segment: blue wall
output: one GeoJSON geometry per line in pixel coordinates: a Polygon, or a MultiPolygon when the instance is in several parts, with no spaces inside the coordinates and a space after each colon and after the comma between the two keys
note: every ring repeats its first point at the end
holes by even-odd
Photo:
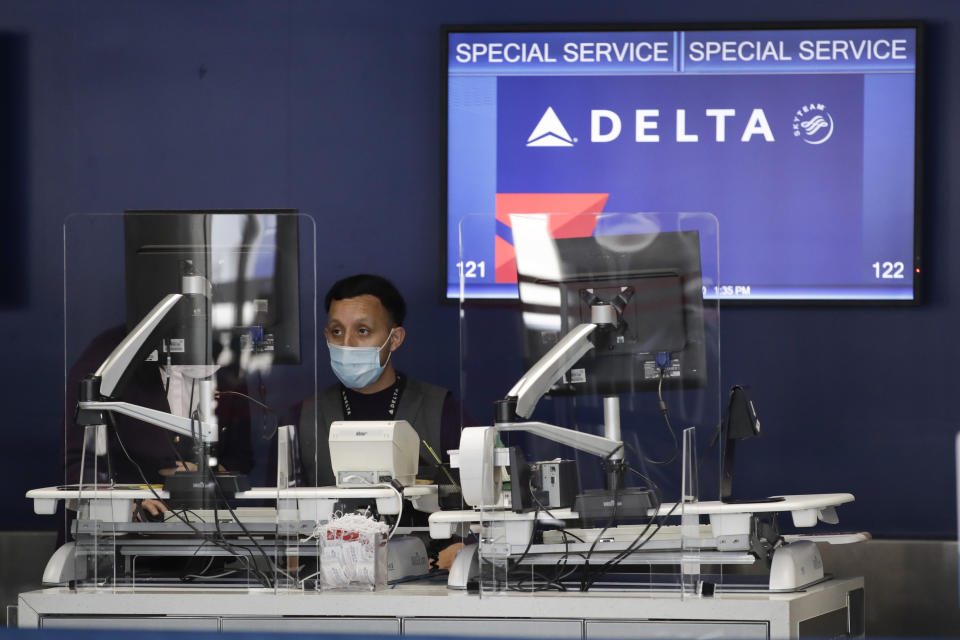
{"type": "Polygon", "coordinates": [[[891,536],[946,537],[957,531],[953,448],[960,342],[955,336],[960,315],[960,230],[952,216],[960,203],[957,155],[960,151],[960,5],[950,0],[915,2],[887,0],[810,1],[801,3],[695,0],[679,3],[630,0],[575,0],[452,2],[448,0],[335,2],[299,0],[175,2],[12,0],[0,5],[0,35],[22,45],[24,126],[18,168],[22,173],[22,193],[5,204],[6,247],[26,246],[21,271],[7,276],[27,282],[22,301],[12,292],[0,314],[0,334],[6,336],[1,386],[6,406],[0,462],[5,469],[0,529],[54,527],[53,523],[32,515],[24,490],[56,483],[63,385],[62,222],[72,212],[115,212],[130,208],[296,207],[315,216],[321,248],[319,286],[359,268],[393,275],[412,308],[402,367],[414,375],[457,388],[457,312],[439,301],[441,249],[441,24],[608,22],[918,19],[927,24],[923,205],[925,302],[917,308],[729,308],[722,315],[723,384],[750,383],[762,412],[766,437],[750,443],[752,461],[739,469],[738,485],[762,484],[770,493],[851,491],[858,501],[840,511],[842,527],[891,536]]]}

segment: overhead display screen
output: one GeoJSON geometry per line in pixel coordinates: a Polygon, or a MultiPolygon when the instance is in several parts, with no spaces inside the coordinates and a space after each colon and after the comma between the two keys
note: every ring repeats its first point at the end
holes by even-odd
{"type": "Polygon", "coordinates": [[[510,214],[556,214],[556,237],[588,236],[602,232],[595,222],[600,213],[709,212],[719,221],[719,283],[703,293],[710,299],[763,301],[916,301],[919,270],[916,183],[919,24],[854,27],[634,30],[546,30],[447,29],[446,296],[460,297],[460,273],[464,276],[466,298],[516,298],[517,292],[510,214]]]}

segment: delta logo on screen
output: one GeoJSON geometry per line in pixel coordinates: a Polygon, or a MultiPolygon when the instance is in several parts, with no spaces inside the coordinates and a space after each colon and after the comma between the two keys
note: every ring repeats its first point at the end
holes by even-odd
{"type": "Polygon", "coordinates": [[[526,145],[528,147],[572,147],[576,141],[569,134],[552,107],[548,107],[528,138],[526,145]]]}
{"type": "MultiPolygon", "coordinates": [[[[745,118],[732,108],[704,108],[701,115],[679,108],[672,113],[663,113],[658,109],[637,109],[627,118],[610,109],[591,109],[589,142],[594,143],[605,143],[618,140],[624,132],[624,120],[633,124],[633,139],[637,142],[659,142],[663,139],[670,139],[671,127],[674,141],[692,143],[708,140],[725,143],[730,139],[744,143],[757,139],[769,143],[777,141],[764,108],[757,107],[745,118]]],[[[819,145],[830,139],[834,130],[834,120],[822,103],[812,103],[799,108],[793,116],[792,127],[793,135],[809,144],[819,145]]],[[[527,139],[526,147],[573,147],[578,140],[569,133],[552,106],[548,106],[527,139]]]]}

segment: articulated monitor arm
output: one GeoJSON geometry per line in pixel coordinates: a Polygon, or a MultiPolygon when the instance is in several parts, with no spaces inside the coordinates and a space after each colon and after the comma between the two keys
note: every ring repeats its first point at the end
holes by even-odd
{"type": "Polygon", "coordinates": [[[522,431],[531,433],[552,441],[604,458],[611,457],[623,447],[622,441],[612,439],[608,437],[585,433],[562,427],[541,422],[531,421],[532,422],[499,423],[494,427],[498,431],[522,431]]]}
{"type": "Polygon", "coordinates": [[[507,394],[506,398],[495,403],[495,423],[512,423],[531,416],[539,400],[561,376],[594,346],[591,337],[598,328],[616,327],[620,324],[619,311],[614,305],[599,300],[590,305],[591,322],[581,324],[572,329],[532,366],[507,394]]]}
{"type": "Polygon", "coordinates": [[[193,437],[199,435],[201,440],[206,443],[212,443],[218,441],[217,425],[174,415],[169,413],[120,401],[79,401],[80,410],[101,412],[110,411],[129,416],[141,421],[155,425],[184,436],[193,437]]]}
{"type": "Polygon", "coordinates": [[[119,382],[124,373],[132,363],[136,355],[164,319],[177,305],[184,298],[183,294],[168,294],[151,310],[121,342],[101,365],[93,375],[100,378],[100,385],[99,394],[104,397],[112,397],[119,382]]]}
{"type": "Polygon", "coordinates": [[[499,431],[525,431],[539,436],[603,458],[611,487],[620,485],[623,466],[623,444],[620,433],[618,398],[606,398],[604,402],[604,437],[540,422],[524,422],[533,412],[540,399],[561,376],[595,346],[591,339],[597,328],[608,328],[619,324],[618,310],[608,303],[597,303],[591,306],[591,322],[580,324],[570,331],[533,365],[510,390],[504,399],[495,402],[495,427],[465,428],[461,434],[460,449],[460,467],[464,500],[473,506],[492,505],[496,500],[496,484],[494,478],[495,433],[499,431]]]}
{"type": "Polygon", "coordinates": [[[562,375],[587,352],[595,346],[588,339],[598,326],[594,323],[582,323],[569,332],[533,365],[510,390],[505,398],[496,403],[496,423],[514,423],[519,418],[530,418],[539,400],[562,375]]]}
{"type": "MultiPolygon", "coordinates": [[[[155,425],[182,435],[192,437],[199,434],[203,443],[215,443],[218,439],[218,429],[216,423],[206,421],[212,418],[212,411],[201,412],[202,420],[194,420],[124,402],[111,399],[121,379],[146,342],[171,311],[187,296],[193,294],[203,295],[209,298],[211,294],[209,281],[201,275],[187,275],[182,278],[183,293],[167,295],[147,314],[113,351],[94,374],[87,376],[81,381],[76,420],[79,425],[94,425],[105,424],[104,412],[113,411],[155,425]]],[[[201,383],[201,398],[212,395],[212,384],[201,383]]]]}
{"type": "Polygon", "coordinates": [[[494,426],[467,427],[462,430],[459,446],[459,465],[462,493],[465,502],[476,508],[497,506],[501,490],[496,471],[497,433],[501,431],[525,431],[603,458],[607,461],[622,453],[623,442],[618,439],[585,433],[541,422],[498,423],[494,426]]]}

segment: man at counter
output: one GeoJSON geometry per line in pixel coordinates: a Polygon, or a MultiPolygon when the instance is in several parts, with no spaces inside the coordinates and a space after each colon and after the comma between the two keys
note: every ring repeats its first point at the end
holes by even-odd
{"type": "MultiPolygon", "coordinates": [[[[343,279],[334,284],[325,297],[327,325],[324,331],[329,351],[331,367],[340,382],[320,392],[317,398],[305,403],[300,421],[300,434],[306,483],[317,487],[336,484],[331,467],[327,437],[330,423],[340,420],[407,420],[421,437],[439,456],[459,445],[460,410],[451,393],[446,389],[411,378],[395,369],[392,355],[403,344],[406,334],[403,324],[406,314],[405,301],[394,285],[384,278],[376,275],[360,274],[343,279]]],[[[423,446],[420,453],[420,478],[434,479],[438,465],[423,446]]]]}
{"type": "MultiPolygon", "coordinates": [[[[324,303],[328,323],[324,330],[333,371],[339,381],[304,404],[299,429],[301,456],[306,485],[326,486],[335,484],[329,453],[328,436],[330,423],[340,420],[406,420],[413,426],[421,439],[440,456],[458,447],[461,422],[459,405],[447,389],[414,379],[395,369],[392,355],[403,344],[406,334],[403,324],[406,314],[406,304],[401,294],[390,281],[378,275],[360,274],[337,281],[326,295],[324,303]]],[[[438,478],[439,466],[425,447],[421,445],[419,478],[433,481],[438,478]]],[[[441,552],[438,566],[447,568],[460,545],[454,545],[441,552]]]]}

